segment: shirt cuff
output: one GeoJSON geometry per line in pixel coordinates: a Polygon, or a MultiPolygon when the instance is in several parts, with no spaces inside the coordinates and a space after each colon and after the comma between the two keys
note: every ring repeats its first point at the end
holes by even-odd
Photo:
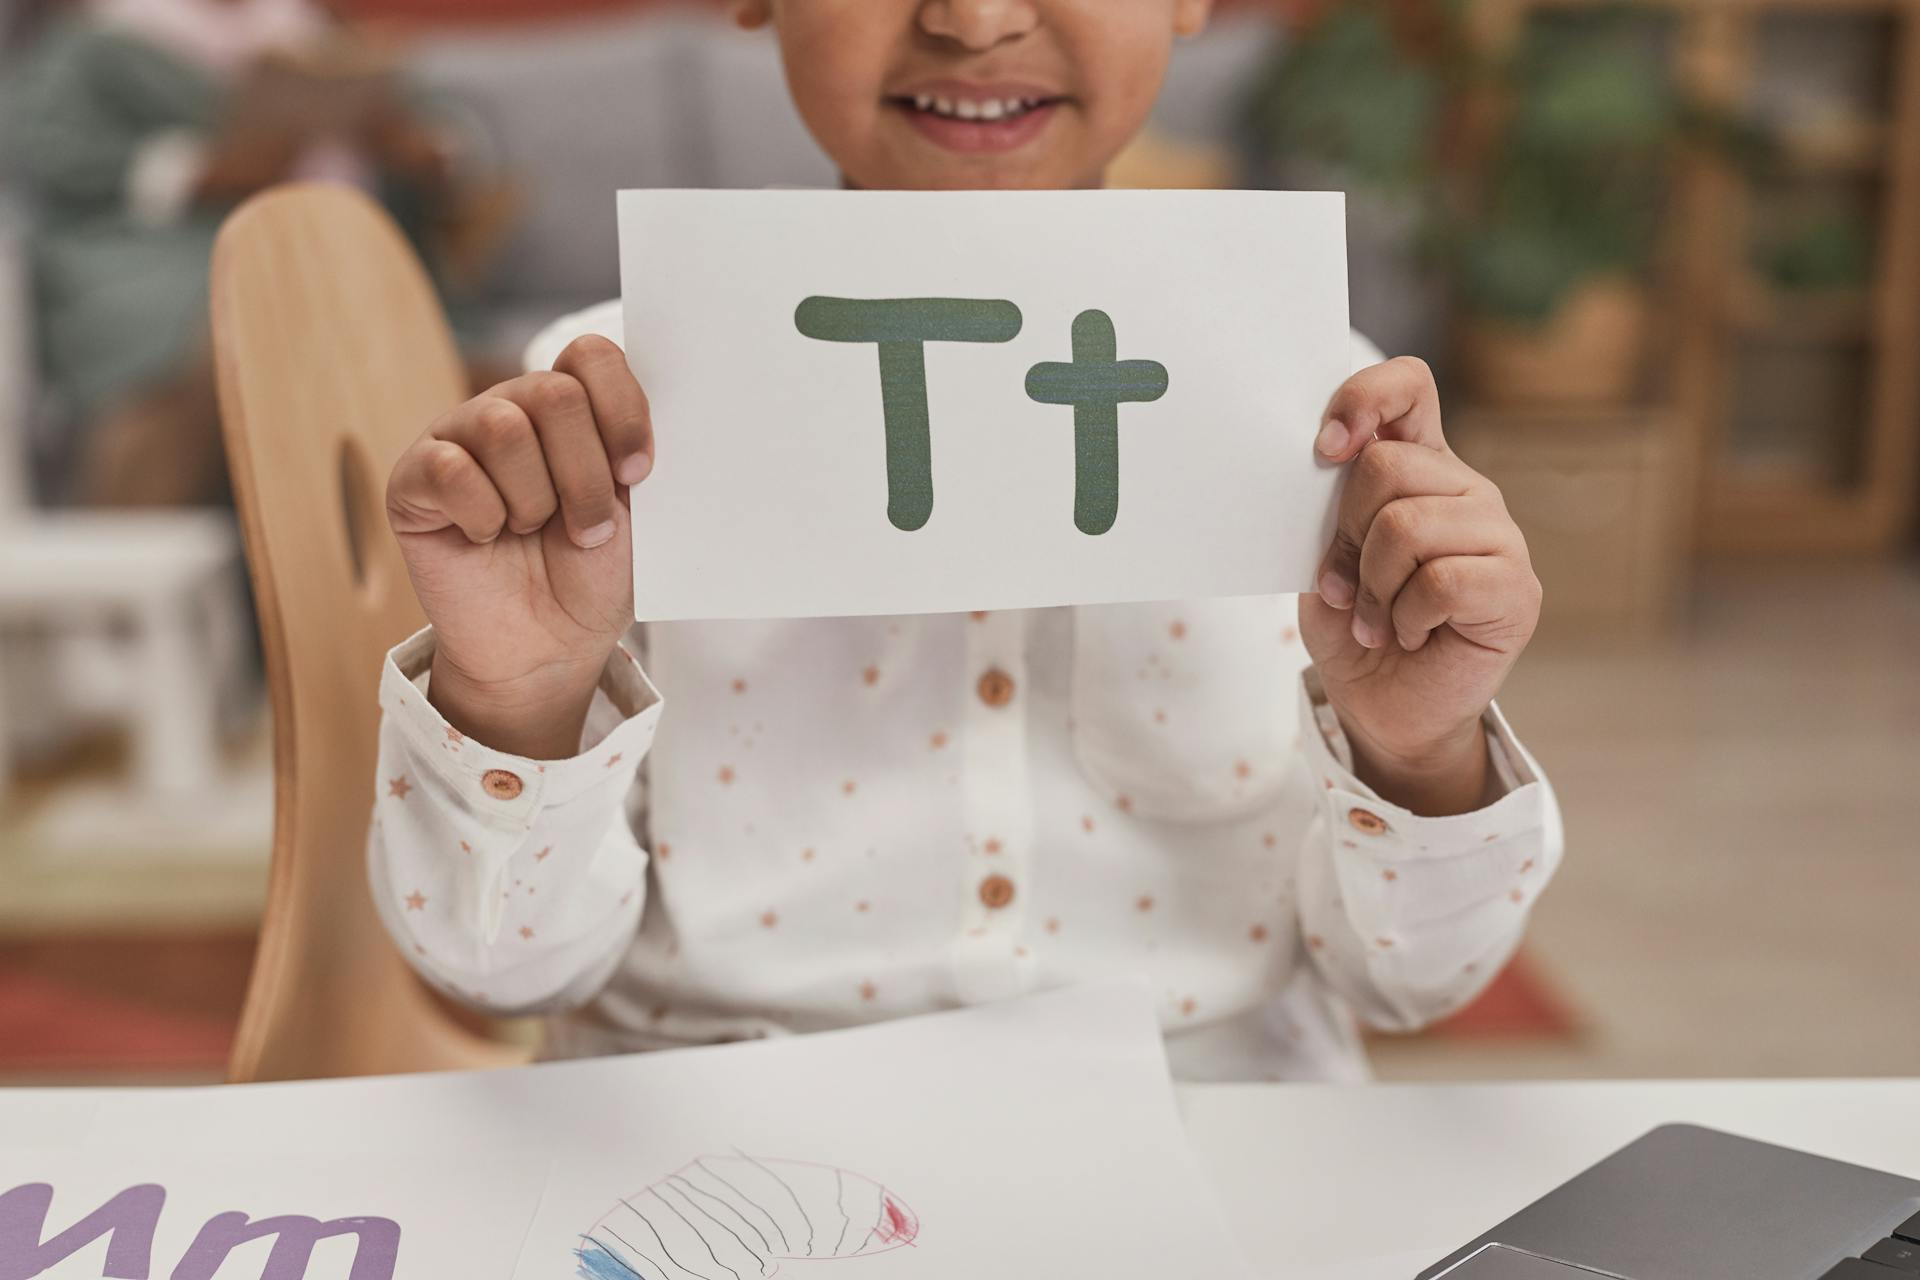
{"type": "Polygon", "coordinates": [[[469,808],[495,827],[524,832],[543,808],[561,804],[614,779],[626,788],[651,745],[664,704],[624,637],[603,669],[583,731],[580,753],[562,761],[538,761],[489,748],[452,727],[427,698],[436,638],[429,626],[390,650],[383,668],[380,697],[384,714],[406,743],[408,755],[454,794],[473,798],[469,808]]]}
{"type": "Polygon", "coordinates": [[[1353,773],[1353,750],[1313,668],[1303,672],[1301,743],[1322,791],[1336,843],[1343,848],[1367,847],[1379,856],[1405,858],[1441,857],[1540,831],[1556,819],[1552,796],[1536,763],[1517,738],[1497,705],[1491,705],[1482,717],[1498,795],[1484,807],[1464,814],[1439,817],[1420,816],[1387,801],[1353,773]]]}
{"type": "Polygon", "coordinates": [[[178,129],[160,132],[142,142],[135,151],[126,179],[127,212],[134,222],[147,226],[166,226],[178,221],[192,203],[194,193],[206,169],[209,146],[201,135],[190,130],[178,129]]]}

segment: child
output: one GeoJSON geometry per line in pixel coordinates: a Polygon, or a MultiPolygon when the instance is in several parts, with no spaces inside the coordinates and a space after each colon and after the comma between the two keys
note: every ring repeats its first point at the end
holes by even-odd
{"type": "MultiPolygon", "coordinates": [[[[1317,595],[915,617],[632,625],[628,496],[643,503],[656,440],[647,402],[620,349],[615,305],[558,324],[537,347],[542,370],[498,385],[435,422],[394,468],[388,512],[431,626],[393,651],[384,676],[381,774],[370,848],[373,894],[401,948],[428,981],[477,1007],[504,1013],[578,1010],[552,1024],[547,1053],[581,1055],[834,1028],[1126,973],[1152,983],[1176,1073],[1189,1078],[1363,1078],[1355,1021],[1410,1031],[1468,1002],[1509,956],[1562,848],[1552,794],[1490,702],[1535,627],[1541,592],[1497,490],[1450,452],[1430,374],[1411,359],[1362,367],[1335,395],[1314,447],[1351,469],[1317,595]]],[[[746,0],[741,21],[775,28],[799,112],[854,188],[1091,187],[1148,114],[1175,39],[1203,26],[1210,0],[746,0]]]]}

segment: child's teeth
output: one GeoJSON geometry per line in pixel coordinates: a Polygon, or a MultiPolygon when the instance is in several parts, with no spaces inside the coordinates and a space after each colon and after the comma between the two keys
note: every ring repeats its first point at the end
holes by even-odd
{"type": "Polygon", "coordinates": [[[980,104],[978,114],[981,119],[991,121],[1000,119],[1006,111],[1005,105],[999,101],[990,101],[980,104]]]}
{"type": "Polygon", "coordinates": [[[958,113],[961,119],[972,120],[979,118],[981,114],[981,105],[970,101],[964,100],[957,104],[958,113]]]}
{"type": "Polygon", "coordinates": [[[917,109],[924,112],[930,110],[933,104],[933,98],[929,95],[917,95],[914,100],[917,109]]]}
{"type": "Polygon", "coordinates": [[[938,114],[950,116],[954,114],[954,106],[950,100],[942,98],[934,98],[934,109],[938,114]]]}

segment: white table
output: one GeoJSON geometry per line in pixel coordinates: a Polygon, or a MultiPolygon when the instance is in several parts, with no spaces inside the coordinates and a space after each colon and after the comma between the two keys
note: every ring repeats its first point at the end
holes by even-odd
{"type": "MultiPolygon", "coordinates": [[[[1680,1121],[1704,1124],[1920,1178],[1920,1080],[1783,1082],[1616,1082],[1358,1087],[1246,1085],[1181,1086],[1178,1097],[1199,1155],[1260,1273],[1277,1280],[1364,1258],[1412,1253],[1436,1260],[1588,1165],[1659,1124],[1680,1121]]],[[[58,1144],[83,1126],[94,1106],[85,1091],[0,1090],[0,1136],[23,1145],[58,1144]]]]}
{"type": "Polygon", "coordinates": [[[1272,1277],[1356,1258],[1425,1249],[1434,1262],[1572,1175],[1657,1125],[1679,1121],[1705,1125],[1920,1179],[1920,1080],[1867,1081],[1599,1082],[1358,1087],[1241,1085],[1182,1086],[1179,1097],[1195,1146],[1252,1257],[1272,1277]]]}

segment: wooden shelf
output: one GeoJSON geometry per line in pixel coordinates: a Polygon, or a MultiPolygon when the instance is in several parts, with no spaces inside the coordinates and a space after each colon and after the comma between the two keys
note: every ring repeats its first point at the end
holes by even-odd
{"type": "Polygon", "coordinates": [[[1854,343],[1872,340],[1876,329],[1872,295],[1865,291],[1798,294],[1777,289],[1751,274],[1736,277],[1728,289],[1723,323],[1732,332],[1760,341],[1801,345],[1854,343]]]}

